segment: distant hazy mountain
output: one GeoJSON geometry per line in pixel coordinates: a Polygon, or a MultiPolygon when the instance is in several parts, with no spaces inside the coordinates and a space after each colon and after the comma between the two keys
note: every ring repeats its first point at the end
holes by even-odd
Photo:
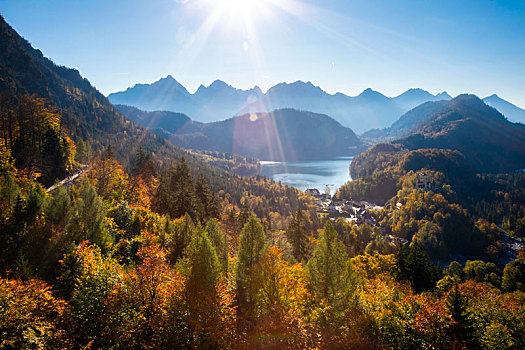
{"type": "Polygon", "coordinates": [[[133,87],[129,88],[125,91],[109,95],[110,101],[114,104],[119,104],[132,105],[145,110],[173,110],[177,111],[193,104],[192,95],[170,75],[165,78],[163,78],[153,84],[137,84],[133,87]]]}
{"type": "Polygon", "coordinates": [[[194,94],[190,93],[170,75],[152,84],[138,84],[124,91],[111,94],[108,97],[113,104],[130,105],[146,111],[170,111],[182,113],[190,116],[194,119],[203,122],[208,122],[222,120],[235,116],[242,108],[261,98],[263,94],[259,87],[248,90],[242,90],[236,89],[222,81],[217,80],[207,87],[201,85],[194,94]]]}
{"type": "Polygon", "coordinates": [[[449,105],[449,101],[444,100],[442,101],[438,101],[426,102],[412,109],[403,115],[388,128],[371,130],[363,134],[364,137],[371,138],[389,140],[406,136],[415,131],[437,113],[446,109],[449,105]]]}
{"type": "Polygon", "coordinates": [[[495,108],[499,111],[511,121],[513,122],[517,122],[525,124],[525,110],[520,108],[509,102],[501,98],[495,94],[487,97],[483,99],[485,103],[495,108]]]}
{"type": "Polygon", "coordinates": [[[131,105],[147,111],[164,110],[184,113],[196,121],[205,122],[217,121],[246,113],[269,112],[277,109],[290,108],[309,111],[329,115],[343,125],[351,128],[359,133],[375,128],[383,128],[389,125],[407,111],[426,101],[448,100],[451,98],[446,92],[436,95],[420,89],[411,89],[396,97],[391,98],[371,89],[367,89],[357,96],[352,97],[341,93],[330,94],[309,82],[281,83],[271,87],[264,95],[258,86],[248,90],[236,89],[221,81],[217,80],[207,87],[201,85],[194,94],[190,93],[172,77],[169,76],[151,84],[138,84],[124,91],[111,94],[108,97],[113,104],[131,105]]]}
{"type": "Polygon", "coordinates": [[[428,101],[450,100],[452,98],[449,94],[445,92],[435,95],[435,96],[424,90],[417,88],[415,89],[410,89],[398,96],[394,98],[394,99],[398,105],[407,110],[409,110],[419,105],[428,101]]]}
{"type": "Polygon", "coordinates": [[[271,113],[253,113],[235,117],[222,121],[205,124],[191,121],[187,116],[181,114],[169,112],[144,112],[132,107],[118,105],[117,108],[130,119],[147,127],[170,140],[174,144],[187,148],[194,149],[216,151],[258,158],[263,160],[282,161],[307,160],[331,158],[339,156],[350,156],[362,151],[366,148],[352,130],[345,127],[333,119],[325,115],[288,109],[277,110],[271,113]]]}
{"type": "MultiPolygon", "coordinates": [[[[406,136],[420,128],[437,114],[445,112],[450,109],[451,105],[448,101],[444,100],[442,101],[426,102],[414,108],[403,115],[389,127],[380,130],[376,129],[366,132],[363,136],[367,138],[374,138],[387,140],[406,136]]],[[[496,109],[508,119],[512,122],[518,122],[525,123],[525,111],[514,105],[500,98],[496,94],[483,99],[486,105],[490,106],[496,109]],[[508,118],[510,114],[514,118],[508,118]]]]}
{"type": "Polygon", "coordinates": [[[397,104],[394,98],[389,98],[376,91],[367,89],[357,96],[353,97],[339,93],[331,95],[309,82],[306,83],[299,81],[291,84],[281,83],[269,89],[264,97],[245,108],[242,112],[270,111],[281,108],[293,108],[326,114],[332,117],[343,125],[351,128],[359,133],[363,132],[371,128],[388,125],[405,112],[404,108],[397,104]]]}
{"type": "Polygon", "coordinates": [[[202,123],[194,122],[187,116],[185,114],[167,111],[157,111],[149,112],[141,110],[135,107],[123,105],[114,105],[118,110],[130,120],[140,125],[144,126],[153,131],[162,130],[169,133],[175,133],[179,132],[184,133],[192,133],[198,131],[202,125],[202,123]]]}
{"type": "MultiPolygon", "coordinates": [[[[462,153],[470,164],[479,172],[496,172],[509,171],[525,168],[525,125],[508,121],[502,114],[473,95],[461,95],[449,101],[428,102],[415,108],[404,115],[388,129],[384,130],[385,134],[390,136],[403,137],[391,142],[407,150],[411,150],[431,148],[456,150],[462,153]]],[[[354,175],[362,174],[368,159],[373,159],[378,151],[384,149],[384,144],[380,144],[366,152],[364,156],[359,156],[357,162],[352,164],[354,175]]]]}

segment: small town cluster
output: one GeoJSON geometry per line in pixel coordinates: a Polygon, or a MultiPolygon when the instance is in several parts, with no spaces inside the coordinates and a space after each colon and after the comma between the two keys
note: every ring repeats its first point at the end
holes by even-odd
{"type": "Polygon", "coordinates": [[[379,210],[383,208],[375,204],[363,201],[343,200],[339,200],[327,193],[322,193],[315,188],[305,190],[307,194],[315,198],[318,214],[327,215],[331,218],[343,218],[345,221],[352,222],[358,225],[366,223],[372,226],[379,226],[370,210],[379,210]]]}

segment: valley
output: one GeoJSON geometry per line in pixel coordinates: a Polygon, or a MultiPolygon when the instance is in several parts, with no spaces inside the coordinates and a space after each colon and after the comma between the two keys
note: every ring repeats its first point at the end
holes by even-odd
{"type": "MultiPolygon", "coordinates": [[[[40,2],[16,4],[0,1],[0,281],[0,349],[440,349],[519,350],[525,346],[525,110],[495,94],[483,98],[472,93],[450,94],[411,88],[390,97],[369,88],[354,96],[337,91],[362,87],[357,68],[347,75],[337,72],[340,62],[327,57],[351,45],[372,54],[365,61],[343,54],[345,67],[373,65],[366,84],[387,72],[390,92],[413,84],[406,67],[416,70],[425,56],[400,51],[421,61],[401,64],[402,56],[390,55],[378,65],[373,37],[368,46],[317,21],[331,11],[289,0],[140,2],[45,3],[60,15],[56,21],[40,2]],[[255,28],[281,18],[278,35],[271,24],[263,27],[275,41],[291,36],[296,22],[302,35],[270,52],[259,50],[255,28]],[[254,65],[262,72],[264,52],[284,66],[269,65],[278,84],[265,77],[253,78],[254,65]],[[220,73],[251,84],[249,89],[238,89],[221,80],[201,84],[220,73]],[[316,84],[290,78],[299,73],[335,82],[328,92],[316,84]],[[170,74],[152,83],[137,83],[158,75],[176,72],[196,86],[193,93],[170,74]],[[73,41],[83,49],[63,50],[65,27],[78,34],[73,41]],[[4,7],[32,13],[12,22],[4,20],[4,7]],[[315,26],[283,18],[316,13],[315,26]],[[311,33],[317,25],[339,41],[327,43],[311,33]],[[98,67],[92,81],[106,82],[100,92],[82,73],[98,67]],[[227,39],[208,47],[199,41],[227,33],[227,39]],[[177,28],[158,42],[152,28],[177,28]],[[53,24],[58,30],[37,36],[30,28],[40,22],[39,32],[53,24]],[[102,23],[92,9],[100,9],[111,21],[102,23]],[[79,62],[79,71],[54,62],[79,62]],[[131,86],[121,92],[112,83],[117,80],[131,86]],[[187,69],[205,55],[207,60],[197,68],[187,69]],[[196,15],[200,20],[185,27],[181,24],[196,15]],[[318,57],[306,50],[311,39],[318,57]],[[301,69],[311,60],[316,69],[301,69]],[[46,57],[49,46],[57,61],[46,57]],[[292,61],[285,53],[298,50],[292,61]],[[266,82],[266,91],[253,84],[266,82]],[[105,35],[92,40],[101,29],[105,35]],[[30,41],[18,32],[31,34],[30,41]]],[[[451,64],[433,65],[419,76],[440,79],[441,87],[448,83],[455,92],[463,85],[449,77],[474,72],[477,66],[461,67],[460,74],[451,64]]],[[[399,37],[417,47],[430,40],[413,41],[414,31],[405,37],[360,21],[359,29],[378,31],[385,38],[399,37]]],[[[484,74],[470,81],[473,90],[487,78],[481,93],[495,86],[512,94],[513,89],[495,83],[478,56],[484,74]]],[[[415,20],[425,12],[409,18],[420,30],[450,22],[433,18],[420,25],[415,20]]],[[[395,19],[402,14],[393,10],[383,13],[382,27],[395,19]]],[[[472,22],[487,5],[480,3],[465,16],[472,22]]],[[[354,3],[352,13],[371,5],[354,3]]]]}

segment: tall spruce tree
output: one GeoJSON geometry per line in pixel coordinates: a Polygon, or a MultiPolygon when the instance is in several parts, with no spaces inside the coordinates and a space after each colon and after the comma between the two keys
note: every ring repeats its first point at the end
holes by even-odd
{"type": "Polygon", "coordinates": [[[248,219],[241,232],[239,245],[237,269],[237,293],[240,309],[245,312],[249,311],[250,307],[254,301],[256,292],[253,289],[252,276],[254,266],[260,262],[266,252],[267,244],[263,228],[260,222],[252,214],[248,219]]]}
{"type": "Polygon", "coordinates": [[[440,271],[430,260],[424,249],[416,243],[410,246],[406,245],[399,246],[398,259],[397,264],[400,275],[400,279],[409,281],[416,293],[432,289],[436,284],[440,276],[440,271]]]}
{"type": "Polygon", "coordinates": [[[219,281],[221,267],[215,250],[206,232],[199,224],[195,230],[187,251],[188,275],[186,280],[185,293],[185,297],[188,308],[189,323],[192,333],[192,347],[197,348],[215,348],[217,345],[212,332],[220,321],[218,296],[217,293],[217,285],[219,281]]]}
{"type": "Polygon", "coordinates": [[[173,200],[173,206],[170,215],[175,218],[180,217],[187,213],[193,218],[197,217],[196,213],[197,209],[195,193],[190,170],[186,162],[185,158],[182,158],[175,168],[175,174],[171,178],[171,185],[173,200]]]}
{"type": "Polygon", "coordinates": [[[216,286],[219,279],[221,267],[214,247],[207,233],[199,224],[195,229],[187,250],[188,266],[188,277],[186,283],[187,293],[191,299],[195,293],[203,293],[212,298],[216,293],[216,286]]]}
{"type": "Polygon", "coordinates": [[[195,227],[192,220],[190,216],[186,213],[183,218],[181,222],[176,225],[174,232],[170,232],[167,244],[168,250],[168,259],[170,263],[175,264],[184,254],[186,249],[190,243],[195,231],[195,227]]]}
{"type": "Polygon", "coordinates": [[[322,332],[323,341],[329,341],[330,337],[335,335],[345,322],[346,314],[353,297],[356,285],[354,276],[349,259],[344,247],[330,221],[327,221],[323,231],[318,240],[312,255],[306,266],[309,287],[319,307],[316,313],[318,315],[317,322],[321,328],[322,332]]]}
{"type": "Polygon", "coordinates": [[[293,255],[298,262],[307,261],[309,253],[308,250],[308,236],[306,224],[306,218],[302,210],[298,209],[295,214],[286,231],[286,235],[288,240],[292,246],[293,251],[293,255]]]}
{"type": "Polygon", "coordinates": [[[197,211],[198,209],[194,186],[189,168],[184,158],[174,166],[173,164],[166,170],[162,173],[158,187],[152,201],[152,208],[160,214],[168,214],[173,218],[179,218],[183,216],[187,213],[193,218],[198,219],[197,211]]]}
{"type": "Polygon", "coordinates": [[[449,293],[446,300],[446,306],[451,315],[454,322],[452,329],[452,336],[466,343],[470,349],[471,347],[473,329],[470,314],[467,310],[467,301],[464,295],[460,291],[457,284],[455,284],[453,289],[449,293]]]}
{"type": "Polygon", "coordinates": [[[136,176],[141,176],[147,181],[151,181],[151,179],[157,175],[156,172],[155,164],[152,157],[150,153],[147,153],[141,146],[136,152],[132,168],[131,169],[131,175],[136,176]]]}
{"type": "Polygon", "coordinates": [[[217,195],[209,189],[203,174],[201,173],[197,179],[195,185],[195,192],[197,200],[197,204],[199,213],[199,218],[201,222],[205,222],[211,218],[218,218],[220,214],[220,201],[217,195]]]}
{"type": "Polygon", "coordinates": [[[212,219],[208,221],[206,227],[206,231],[211,242],[214,247],[217,254],[218,259],[221,266],[221,271],[224,276],[228,270],[228,253],[227,238],[220,228],[218,223],[216,219],[212,219]]]}
{"type": "Polygon", "coordinates": [[[306,269],[308,274],[310,285],[315,295],[319,300],[324,299],[331,303],[335,303],[344,293],[348,288],[352,273],[349,264],[349,258],[331,222],[327,221],[323,231],[319,238],[311,258],[306,265],[306,269]]]}

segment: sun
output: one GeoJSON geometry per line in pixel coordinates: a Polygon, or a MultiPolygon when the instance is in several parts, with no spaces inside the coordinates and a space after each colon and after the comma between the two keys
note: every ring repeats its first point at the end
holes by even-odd
{"type": "Polygon", "coordinates": [[[290,15],[295,16],[303,7],[300,0],[175,0],[187,16],[192,17],[197,20],[198,25],[191,35],[182,36],[180,41],[184,43],[179,53],[185,62],[191,62],[209,41],[225,40],[221,48],[238,52],[243,52],[243,57],[247,57],[253,62],[253,71],[260,75],[263,80],[266,69],[264,42],[260,40],[260,33],[266,34],[268,27],[286,26],[286,21],[290,15]]]}
{"type": "Polygon", "coordinates": [[[207,7],[214,10],[216,14],[217,14],[225,20],[234,25],[244,24],[247,22],[254,22],[264,17],[267,17],[271,12],[273,7],[277,4],[279,0],[205,0],[207,7]]]}
{"type": "Polygon", "coordinates": [[[225,12],[230,14],[239,15],[252,15],[254,11],[255,11],[259,8],[263,7],[268,4],[269,0],[216,0],[217,6],[222,7],[225,12]]]}

